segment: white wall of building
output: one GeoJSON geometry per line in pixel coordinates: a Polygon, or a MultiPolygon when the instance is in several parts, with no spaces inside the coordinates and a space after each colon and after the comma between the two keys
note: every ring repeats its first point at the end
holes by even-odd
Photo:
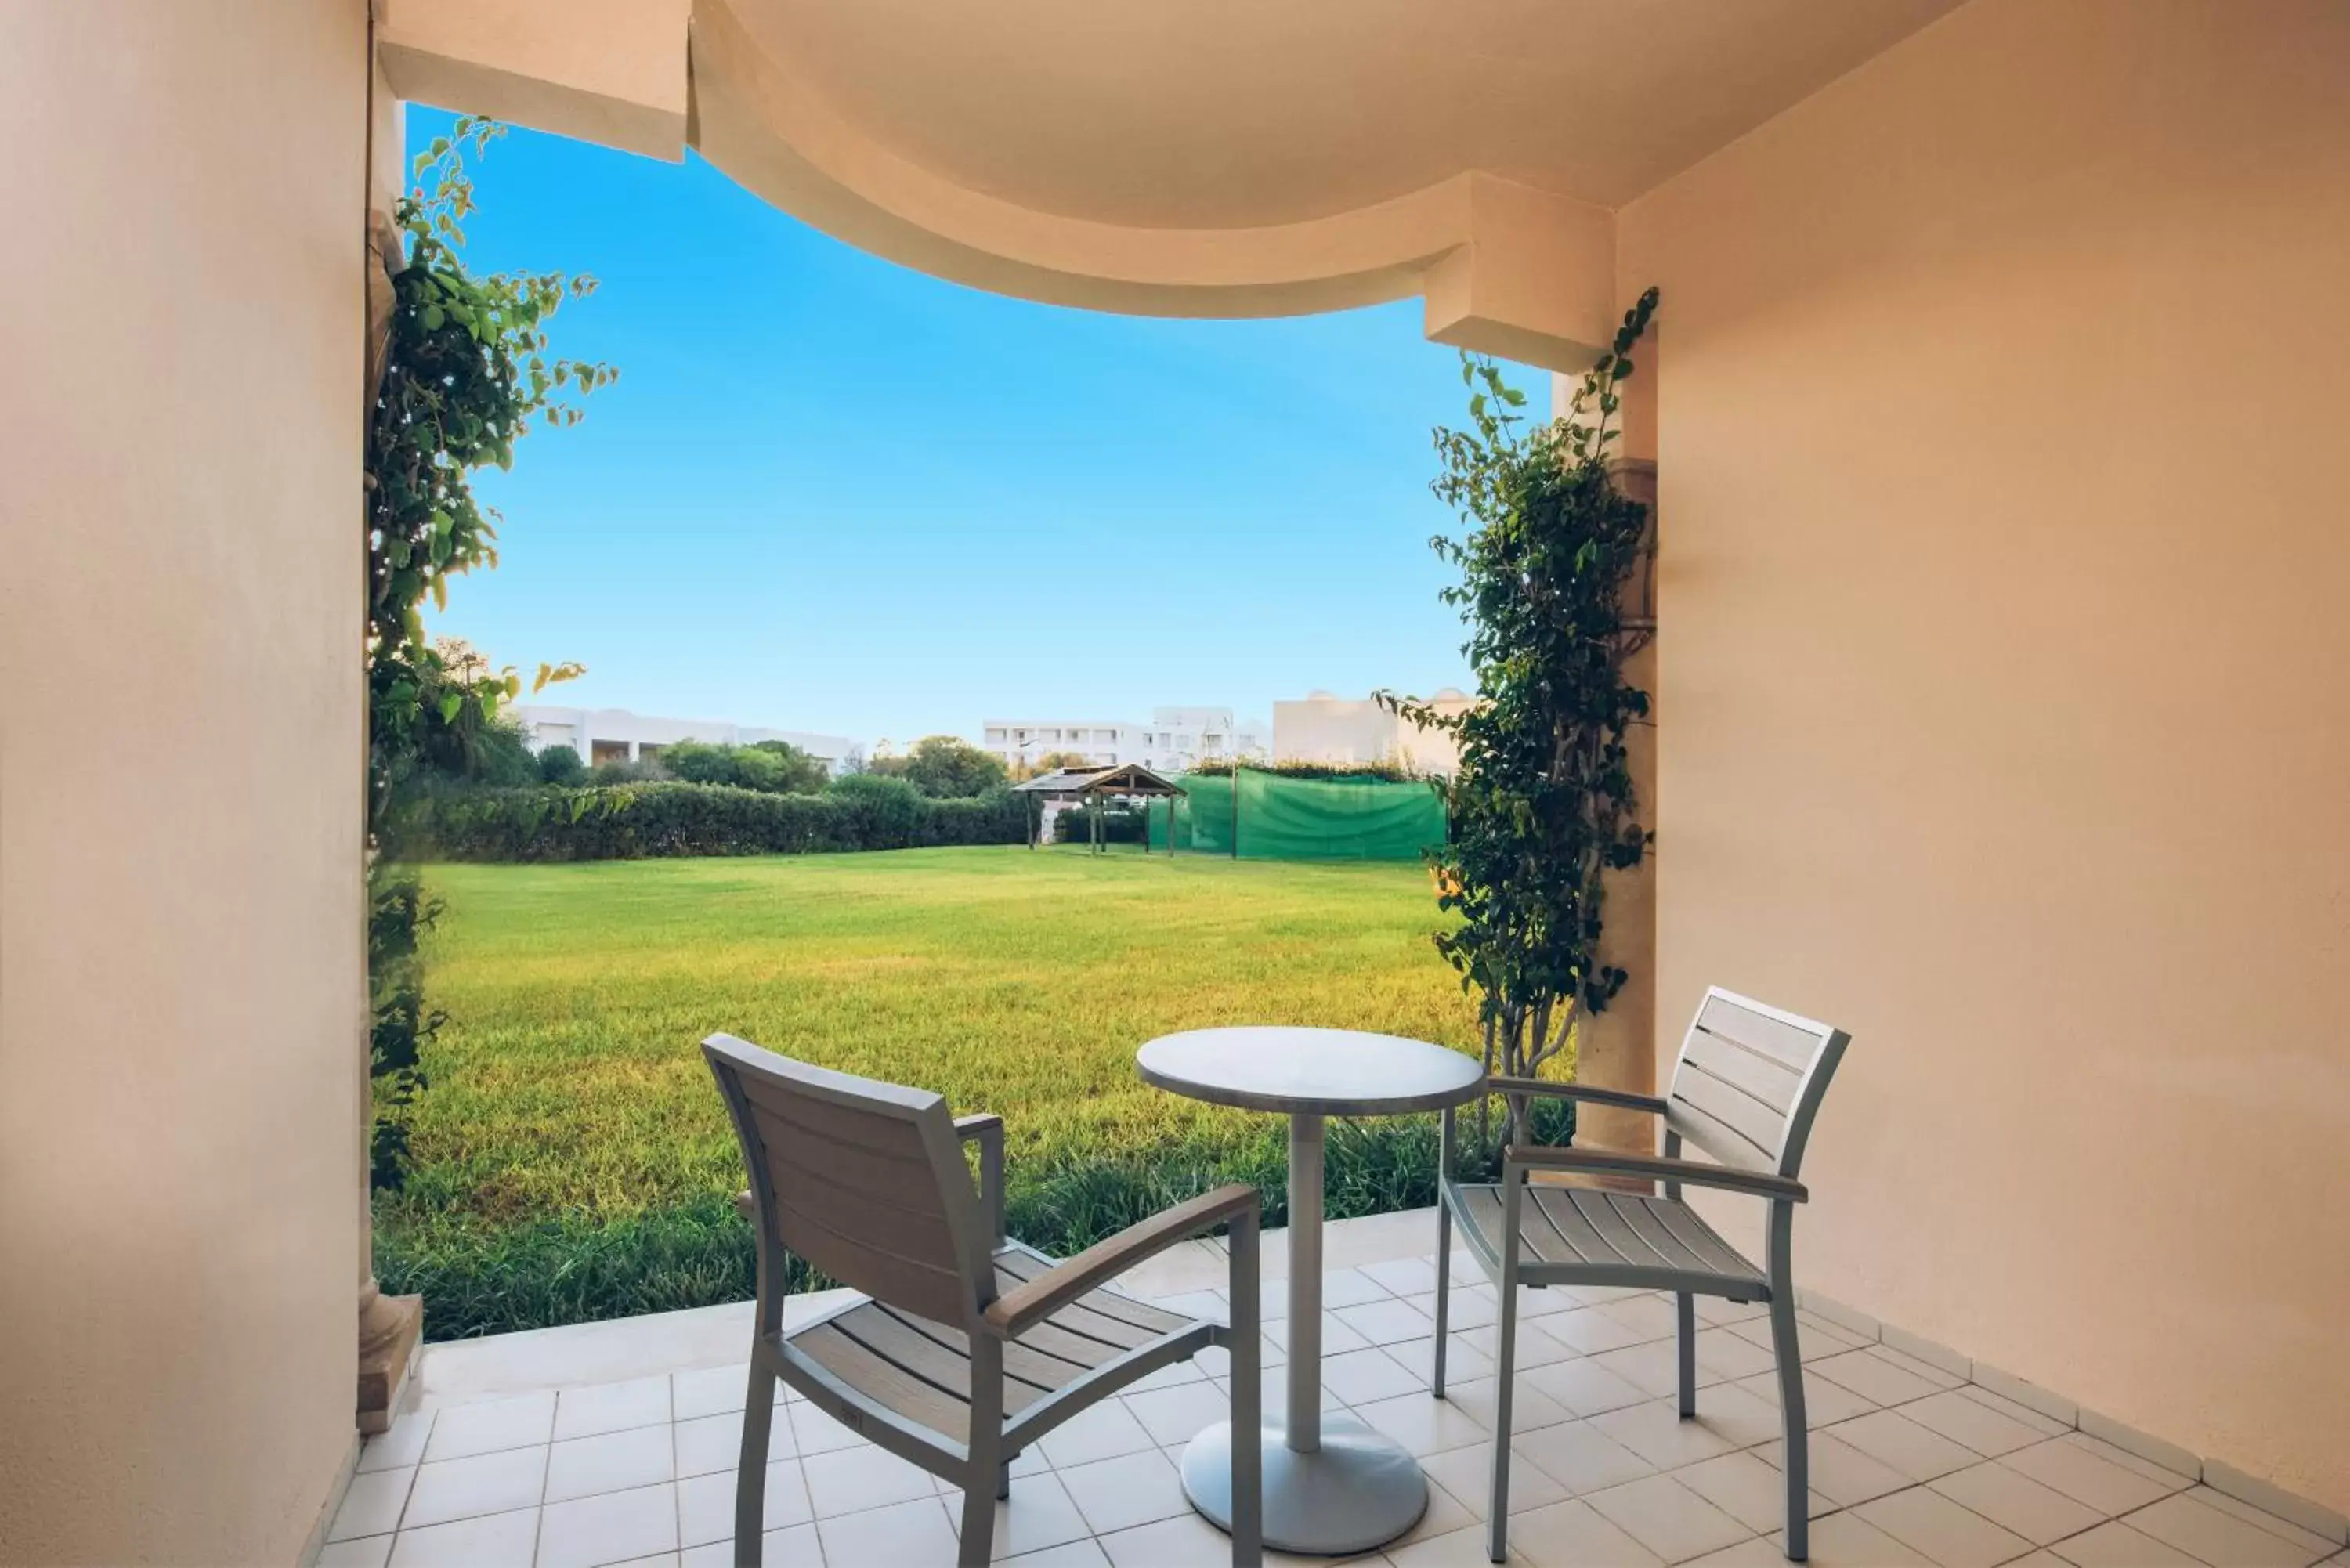
{"type": "Polygon", "coordinates": [[[1055,753],[1077,754],[1092,764],[1107,766],[1138,763],[1159,773],[1181,772],[1208,757],[1268,758],[1272,754],[1270,727],[1254,721],[1235,721],[1233,709],[1209,707],[1158,707],[1148,724],[1108,719],[985,719],[982,725],[979,745],[1016,771],[1055,753]]]}
{"type": "Polygon", "coordinates": [[[750,745],[771,741],[785,742],[819,759],[836,774],[855,747],[848,737],[736,724],[731,722],[640,715],[626,710],[567,708],[521,703],[507,710],[524,726],[528,748],[535,753],[553,745],[569,746],[588,763],[608,760],[637,761],[668,744],[691,740],[713,744],[750,745]]]}
{"type": "MultiPolygon", "coordinates": [[[[1339,764],[1393,762],[1418,772],[1450,774],[1458,765],[1458,748],[1448,735],[1406,721],[1371,699],[1345,700],[1324,691],[1300,700],[1274,703],[1274,753],[1279,760],[1339,764]]],[[[1474,700],[1449,686],[1428,700],[1440,713],[1456,713],[1469,707],[1474,700]]]]}

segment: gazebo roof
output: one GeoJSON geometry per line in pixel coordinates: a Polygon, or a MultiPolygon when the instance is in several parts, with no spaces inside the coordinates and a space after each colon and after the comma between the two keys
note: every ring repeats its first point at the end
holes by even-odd
{"type": "Polygon", "coordinates": [[[1053,796],[1120,795],[1175,796],[1183,793],[1176,784],[1137,763],[1092,770],[1062,768],[1014,785],[1014,792],[1053,796]]]}

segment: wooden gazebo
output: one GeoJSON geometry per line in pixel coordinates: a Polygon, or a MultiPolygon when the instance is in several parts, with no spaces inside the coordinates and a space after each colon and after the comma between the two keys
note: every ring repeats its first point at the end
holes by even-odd
{"type": "Polygon", "coordinates": [[[1144,800],[1145,822],[1142,849],[1149,854],[1149,801],[1162,796],[1169,800],[1169,846],[1170,857],[1174,855],[1173,803],[1185,793],[1175,784],[1139,764],[1131,763],[1107,768],[1088,769],[1061,768],[1012,786],[1014,793],[1033,797],[1037,804],[1029,817],[1028,844],[1032,849],[1037,848],[1042,836],[1045,802],[1056,799],[1078,801],[1088,813],[1090,852],[1107,853],[1099,808],[1104,799],[1138,798],[1144,800]]]}

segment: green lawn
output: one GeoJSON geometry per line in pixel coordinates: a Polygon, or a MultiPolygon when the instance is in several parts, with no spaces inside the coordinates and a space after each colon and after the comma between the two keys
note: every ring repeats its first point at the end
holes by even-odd
{"type": "MultiPolygon", "coordinates": [[[[1097,1160],[1217,1160],[1266,1148],[1277,1131],[1266,1119],[1206,1106],[1140,1085],[1132,1067],[1137,1045],[1168,1031],[1224,1023],[1283,1022],[1372,1029],[1471,1046],[1474,1009],[1428,940],[1440,919],[1424,870],[1413,865],[1309,865],[987,847],[792,857],[432,867],[427,881],[447,908],[428,949],[428,992],[449,1018],[425,1064],[432,1083],[413,1115],[414,1170],[406,1191],[378,1203],[390,1272],[406,1280],[457,1241],[484,1256],[521,1231],[578,1238],[661,1227],[665,1214],[711,1214],[741,1182],[740,1160],[696,1042],[719,1029],[822,1064],[943,1091],[956,1110],[995,1110],[1006,1118],[1015,1187],[1097,1160]]],[[[469,1318],[457,1331],[601,1311],[593,1302],[469,1318]]]]}

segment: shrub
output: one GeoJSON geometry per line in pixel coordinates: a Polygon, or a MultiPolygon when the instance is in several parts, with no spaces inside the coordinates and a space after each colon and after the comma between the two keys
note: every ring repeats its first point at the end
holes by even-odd
{"type": "Polygon", "coordinates": [[[928,801],[905,782],[859,775],[839,781],[823,794],[776,794],[718,785],[672,782],[576,788],[441,790],[418,796],[402,830],[439,858],[478,862],[565,861],[672,857],[811,853],[1023,842],[1023,820],[1017,799],[1003,793],[974,800],[928,801]]]}
{"type": "Polygon", "coordinates": [[[557,786],[571,786],[583,784],[588,776],[588,770],[577,751],[568,745],[554,745],[545,749],[538,754],[537,763],[542,782],[557,786]]]}
{"type": "Polygon", "coordinates": [[[671,777],[663,763],[655,757],[645,757],[639,760],[618,758],[597,763],[591,772],[591,781],[595,785],[608,786],[629,784],[665,782],[671,777]]]}
{"type": "Polygon", "coordinates": [[[900,763],[890,770],[911,784],[923,794],[936,798],[979,796],[1005,786],[1009,781],[1008,769],[1000,759],[954,736],[932,735],[917,742],[900,763]]]}
{"type": "MultiPolygon", "coordinates": [[[[1104,807],[1101,812],[1102,836],[1106,843],[1142,843],[1144,835],[1144,815],[1140,810],[1128,807],[1104,807]]],[[[1084,844],[1091,841],[1089,813],[1082,802],[1060,812],[1055,819],[1055,842],[1064,844],[1084,844]]]]}
{"type": "Polygon", "coordinates": [[[844,812],[848,832],[858,844],[894,846],[913,843],[915,826],[925,806],[921,793],[907,779],[867,774],[847,777],[836,782],[826,795],[844,812]]]}
{"type": "Polygon", "coordinates": [[[669,745],[660,753],[661,765],[674,777],[691,783],[720,784],[770,793],[817,793],[828,783],[824,764],[806,753],[782,742],[763,742],[751,746],[721,745],[688,741],[669,745]]]}

